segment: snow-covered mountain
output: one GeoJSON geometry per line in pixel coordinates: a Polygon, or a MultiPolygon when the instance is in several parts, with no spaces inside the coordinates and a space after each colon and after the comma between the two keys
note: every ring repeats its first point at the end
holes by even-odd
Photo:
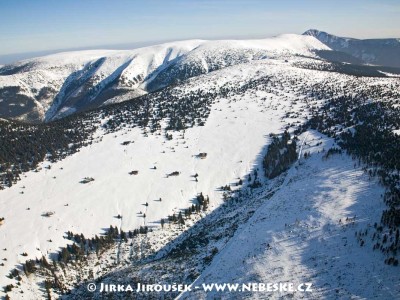
{"type": "Polygon", "coordinates": [[[276,56],[295,55],[312,55],[312,50],[329,49],[324,45],[313,38],[297,35],[283,35],[278,37],[261,40],[237,41],[210,41],[194,40],[171,43],[131,50],[119,51],[106,50],[67,52],[23,61],[0,68],[0,116],[32,122],[49,121],[77,112],[94,108],[107,104],[132,99],[146,93],[189,78],[228,66],[276,56]]]}
{"type": "Polygon", "coordinates": [[[195,40],[142,48],[130,51],[99,50],[68,52],[27,60],[5,66],[0,69],[0,95],[2,102],[1,116],[5,117],[30,121],[38,121],[49,120],[67,115],[76,111],[96,107],[107,101],[133,98],[144,93],[141,84],[149,75],[159,71],[162,67],[201,44],[204,41],[195,40]]]}
{"type": "Polygon", "coordinates": [[[291,34],[286,34],[274,38],[261,40],[225,41],[210,41],[201,45],[180,58],[176,63],[172,64],[160,72],[147,83],[147,87],[151,90],[160,88],[186,80],[186,79],[234,65],[246,63],[253,61],[274,58],[286,58],[301,55],[310,55],[314,57],[314,50],[328,50],[330,49],[314,39],[304,39],[297,35],[291,34]]]}
{"type": "MultiPolygon", "coordinates": [[[[121,95],[98,103],[109,105],[44,124],[31,125],[0,118],[0,297],[8,295],[12,299],[110,299],[159,299],[263,299],[267,298],[326,299],[394,299],[400,294],[398,264],[398,188],[398,150],[400,146],[400,78],[381,74],[364,76],[365,69],[352,65],[358,76],[338,71],[336,64],[321,59],[314,51],[330,49],[313,37],[285,35],[273,39],[253,41],[185,41],[168,56],[167,45],[139,49],[136,58],[131,51],[87,52],[60,54],[42,58],[52,76],[59,73],[60,102],[51,102],[43,113],[50,119],[61,117],[85,89],[96,100],[104,89],[89,88],[93,81],[108,78],[131,78],[141,75],[132,86],[126,85],[129,97],[140,91],[143,95],[127,101],[121,95]],[[203,291],[202,284],[219,284],[274,283],[312,283],[312,292],[286,291],[269,293],[254,291],[203,291]],[[200,288],[192,293],[179,292],[99,293],[100,284],[185,284],[200,288]],[[71,71],[75,77],[62,88],[71,71]],[[89,283],[98,289],[94,292],[88,289],[89,283]]],[[[25,62],[13,75],[3,75],[3,80],[30,78],[40,87],[36,77],[29,77],[34,67],[25,62]]]]}
{"type": "Polygon", "coordinates": [[[400,38],[380,39],[363,39],[365,40],[344,37],[340,37],[321,31],[314,29],[310,29],[305,32],[304,35],[313,36],[333,50],[345,53],[350,55],[357,59],[362,63],[400,68],[400,38]]]}

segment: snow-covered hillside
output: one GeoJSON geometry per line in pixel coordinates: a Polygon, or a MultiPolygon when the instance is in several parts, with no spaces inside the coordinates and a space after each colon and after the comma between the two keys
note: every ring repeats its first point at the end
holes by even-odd
{"type": "Polygon", "coordinates": [[[21,105],[20,111],[10,108],[8,113],[4,108],[3,115],[7,117],[38,120],[50,120],[58,114],[62,116],[88,106],[98,106],[111,98],[128,94],[131,99],[143,93],[140,85],[146,77],[162,66],[167,64],[201,44],[204,41],[196,40],[191,40],[131,50],[97,50],[66,52],[33,59],[26,60],[10,65],[4,66],[0,71],[0,80],[1,96],[5,105],[21,105]],[[15,99],[10,98],[18,94],[24,101],[15,104],[15,99]]]}
{"type": "Polygon", "coordinates": [[[300,35],[286,34],[270,39],[259,40],[229,41],[210,41],[201,45],[180,58],[177,62],[173,64],[159,73],[146,84],[147,88],[151,90],[158,89],[174,83],[177,83],[189,78],[224,68],[228,66],[251,62],[251,61],[275,58],[281,59],[301,55],[315,57],[314,50],[328,50],[330,49],[314,38],[303,39],[300,35]]]}
{"type": "MultiPolygon", "coordinates": [[[[380,108],[400,99],[399,78],[358,77],[324,71],[331,65],[314,57],[312,49],[328,49],[314,38],[294,35],[284,35],[273,39],[254,41],[200,41],[182,42],[180,48],[164,45],[138,50],[137,56],[130,51],[86,52],[77,66],[71,52],[28,61],[39,65],[21,64],[15,74],[0,77],[3,82],[30,78],[37,84],[33,75],[43,63],[52,75],[58,74],[59,99],[69,100],[50,103],[43,113],[52,118],[70,110],[80,91],[87,88],[92,96],[100,95],[102,89],[91,88],[89,82],[127,78],[140,77],[131,87],[144,90],[153,83],[152,90],[170,84],[166,89],[126,102],[109,106],[44,126],[10,127],[8,143],[6,149],[17,149],[15,161],[7,161],[1,169],[0,214],[0,282],[0,296],[8,295],[13,299],[42,299],[48,294],[57,299],[63,291],[67,299],[108,298],[108,294],[88,293],[87,282],[121,282],[166,283],[200,284],[204,283],[281,282],[312,282],[314,291],[310,294],[283,295],[306,298],[370,298],[391,299],[400,293],[398,268],[383,263],[385,256],[379,251],[372,251],[372,225],[379,221],[384,205],[381,196],[385,189],[360,160],[343,153],[337,154],[335,134],[354,132],[352,105],[363,106],[375,103],[380,108]],[[286,172],[272,179],[264,177],[263,163],[269,145],[286,130],[297,137],[298,161],[286,172]],[[31,148],[29,158],[18,150],[21,143],[38,138],[41,129],[51,143],[31,148]],[[87,144],[63,146],[70,132],[74,137],[87,128],[87,144]],[[332,138],[301,126],[312,119],[316,129],[333,129],[332,138]],[[46,159],[37,166],[33,164],[44,150],[40,146],[45,147],[46,159]],[[70,245],[83,249],[79,260],[68,257],[77,250],[70,245]],[[343,111],[345,116],[338,126],[332,116],[343,111]],[[98,247],[100,238],[109,238],[106,246],[98,247]],[[200,208],[200,194],[210,201],[200,208]],[[74,80],[65,84],[69,71],[74,73],[74,80]],[[349,99],[349,106],[324,106],[344,102],[349,99]],[[30,165],[33,171],[17,173],[30,165]],[[141,226],[148,234],[135,233],[141,226]],[[79,150],[70,155],[65,154],[75,147],[79,150]],[[329,120],[323,124],[318,123],[323,116],[329,120]],[[70,128],[71,123],[82,127],[70,128]],[[29,264],[35,271],[27,270],[29,264]]],[[[218,297],[229,298],[265,298],[265,294],[206,294],[200,291],[195,294],[180,294],[185,299],[218,297]]],[[[179,294],[165,293],[165,299],[171,299],[179,294]]],[[[137,299],[148,299],[149,294],[138,294],[137,299]]],[[[115,297],[125,299],[127,294],[117,293],[115,297]]],[[[378,116],[387,122],[391,118],[378,116]]],[[[105,97],[109,103],[116,99],[105,97]]]]}
{"type": "Polygon", "coordinates": [[[313,56],[313,50],[329,49],[313,37],[297,35],[282,35],[278,37],[260,40],[226,41],[214,41],[192,40],[171,43],[131,50],[99,50],[68,52],[26,60],[0,68],[0,99],[1,103],[0,116],[8,118],[32,121],[47,121],[58,118],[80,111],[134,98],[150,90],[154,90],[189,78],[231,65],[278,56],[301,55],[313,56]]]}
{"type": "Polygon", "coordinates": [[[369,241],[366,245],[361,243],[364,238],[356,238],[355,233],[373,229],[373,224],[380,221],[380,212],[385,208],[380,195],[385,191],[380,184],[371,178],[359,167],[354,166],[355,161],[348,156],[337,154],[327,158],[324,150],[333,147],[333,141],[315,132],[306,132],[299,138],[305,142],[302,151],[310,154],[309,158],[300,160],[288,173],[280,188],[269,200],[262,204],[247,223],[240,227],[232,239],[224,246],[205,270],[191,285],[196,286],[212,283],[237,283],[242,284],[253,283],[293,283],[295,287],[302,283],[312,283],[312,291],[254,292],[238,291],[230,293],[226,292],[204,292],[201,288],[195,293],[183,293],[178,299],[214,299],[265,299],[266,295],[271,299],[281,299],[281,297],[293,297],[297,299],[350,299],[354,298],[369,299],[395,299],[400,293],[398,268],[389,268],[381,262],[381,253],[374,253],[369,241]]]}
{"type": "MultiPolygon", "coordinates": [[[[399,293],[399,276],[393,260],[385,264],[396,248],[375,247],[374,243],[389,237],[390,243],[395,243],[395,234],[386,227],[377,230],[385,206],[383,194],[389,189],[382,185],[395,171],[378,168],[378,163],[360,159],[354,151],[350,156],[340,149],[339,136],[351,138],[361,125],[370,124],[361,140],[374,135],[378,136],[377,153],[370,154],[363,148],[366,157],[394,162],[395,156],[385,159],[385,150],[398,147],[386,142],[400,127],[396,104],[400,103],[400,78],[382,78],[345,75],[335,71],[332,64],[315,56],[315,50],[330,50],[312,36],[283,35],[272,39],[248,41],[186,41],[127,51],[89,51],[58,54],[26,61],[0,69],[1,101],[8,101],[4,107],[20,105],[9,95],[35,100],[27,110],[36,112],[39,119],[53,120],[77,111],[102,106],[98,109],[47,124],[26,125],[0,119],[0,137],[8,137],[0,149],[0,274],[1,297],[7,295],[14,299],[58,298],[64,292],[71,299],[103,298],[109,296],[86,291],[87,282],[115,282],[171,283],[197,284],[208,283],[283,282],[313,282],[312,294],[274,294],[270,297],[337,298],[370,298],[391,299],[399,293]],[[267,148],[286,131],[291,135],[290,144],[297,145],[298,159],[288,171],[269,179],[264,175],[267,148]],[[383,128],[383,133],[374,134],[374,128],[383,128]],[[379,182],[376,172],[384,174],[379,182]],[[365,118],[369,112],[375,119],[365,118]]],[[[219,294],[198,292],[178,295],[185,299],[218,297],[229,298],[265,298],[265,294],[249,293],[219,294]]],[[[288,152],[288,147],[277,151],[278,157],[288,152]]],[[[179,294],[165,293],[165,299],[171,299],[179,294]]],[[[148,299],[149,294],[137,294],[138,299],[148,299]]]]}

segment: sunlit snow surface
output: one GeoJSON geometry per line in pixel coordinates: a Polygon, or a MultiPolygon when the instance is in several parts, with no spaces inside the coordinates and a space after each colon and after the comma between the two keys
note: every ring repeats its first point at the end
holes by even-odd
{"type": "MultiPolygon", "coordinates": [[[[99,128],[96,135],[101,141],[83,149],[46,169],[48,162],[43,162],[41,171],[25,173],[17,184],[0,192],[1,217],[6,219],[0,227],[0,258],[4,264],[0,269],[0,286],[15,282],[5,276],[19,263],[56,252],[67,243],[65,232],[83,233],[87,237],[101,234],[111,225],[127,230],[132,230],[145,223],[157,231],[160,219],[191,205],[194,197],[201,192],[210,197],[212,211],[222,203],[222,194],[217,188],[245,178],[256,165],[261,175],[260,160],[270,140],[269,133],[282,133],[288,123],[303,124],[309,115],[307,105],[320,105],[325,101],[312,99],[304,91],[321,82],[331,86],[352,85],[366,86],[375,84],[385,88],[392,79],[357,78],[334,73],[307,70],[294,67],[292,62],[306,59],[294,57],[288,62],[281,58],[256,61],[229,67],[194,78],[175,88],[185,91],[218,88],[227,83],[233,86],[267,76],[277,85],[270,86],[270,92],[249,89],[244,95],[229,95],[225,98],[217,98],[211,109],[211,113],[204,126],[173,133],[173,140],[167,141],[163,135],[151,134],[145,137],[141,129],[125,129],[103,136],[103,129],[99,128]],[[94,181],[87,184],[79,183],[85,177],[94,177],[94,181]],[[195,157],[201,152],[207,152],[206,160],[195,157]],[[168,173],[179,171],[179,176],[166,178],[168,173]],[[46,212],[55,212],[49,218],[41,215],[46,212]],[[139,170],[138,175],[128,175],[131,170],[139,170]],[[127,147],[120,145],[125,141],[132,141],[127,147]],[[199,176],[197,183],[192,176],[196,172],[199,176]],[[138,212],[146,213],[146,220],[138,212]],[[123,219],[115,218],[119,213],[123,219]],[[21,256],[24,251],[29,257],[21,256]]],[[[376,297],[386,299],[399,293],[399,276],[395,268],[386,266],[379,252],[373,253],[371,244],[360,248],[354,235],[356,230],[379,221],[383,203],[380,196],[384,189],[364,174],[360,168],[354,169],[352,160],[344,155],[322,160],[322,148],[328,149],[332,141],[312,131],[306,138],[304,148],[312,153],[311,158],[292,168],[278,192],[260,207],[249,221],[240,228],[196,282],[269,282],[274,281],[313,282],[315,290],[310,296],[315,298],[332,295],[340,287],[339,297],[376,297]],[[356,225],[340,225],[338,221],[356,215],[356,225]],[[323,144],[315,147],[317,141],[323,144]]],[[[28,280],[23,279],[24,294],[17,294],[17,298],[31,299],[42,295],[32,277],[28,280]]],[[[259,296],[237,294],[237,298],[244,296],[255,298],[259,296]]],[[[294,295],[308,299],[310,295],[294,295]]],[[[193,295],[181,295],[190,299],[193,295]]]]}
{"type": "MultiPolygon", "coordinates": [[[[312,131],[304,134],[306,144],[302,150],[312,154],[311,158],[299,160],[289,171],[279,191],[261,206],[247,223],[239,229],[235,235],[215,258],[212,263],[192,285],[200,286],[204,283],[292,283],[296,286],[301,283],[313,283],[313,291],[309,293],[265,292],[208,293],[206,298],[239,299],[278,299],[284,295],[304,299],[395,299],[400,293],[399,274],[396,267],[388,268],[382,261],[381,252],[372,252],[370,240],[362,248],[354,233],[367,228],[371,230],[374,223],[379,221],[381,212],[385,208],[380,195],[385,191],[376,180],[372,179],[359,167],[354,167],[355,161],[346,155],[334,155],[325,160],[323,150],[332,146],[332,140],[312,131]]],[[[200,290],[195,293],[182,294],[180,299],[205,299],[205,294],[200,290]]]]}

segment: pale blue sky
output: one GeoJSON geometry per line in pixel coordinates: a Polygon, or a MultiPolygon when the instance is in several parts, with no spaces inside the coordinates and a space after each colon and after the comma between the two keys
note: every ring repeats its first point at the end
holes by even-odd
{"type": "Polygon", "coordinates": [[[0,56],[18,53],[52,51],[59,49],[106,48],[126,48],[164,41],[197,38],[209,39],[230,38],[255,38],[266,37],[282,33],[301,33],[310,28],[314,28],[338,35],[365,38],[400,37],[400,0],[383,0],[379,1],[361,0],[346,1],[342,0],[331,1],[317,0],[204,0],[112,0],[0,0],[0,56]]]}

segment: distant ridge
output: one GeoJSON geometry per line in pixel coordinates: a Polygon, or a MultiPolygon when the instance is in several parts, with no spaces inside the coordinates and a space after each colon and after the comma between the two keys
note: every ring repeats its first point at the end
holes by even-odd
{"type": "Polygon", "coordinates": [[[315,29],[310,29],[303,33],[303,35],[312,36],[316,38],[327,46],[333,50],[343,52],[349,54],[364,63],[391,67],[400,67],[400,39],[395,38],[381,39],[359,39],[335,36],[326,32],[315,29]]]}

